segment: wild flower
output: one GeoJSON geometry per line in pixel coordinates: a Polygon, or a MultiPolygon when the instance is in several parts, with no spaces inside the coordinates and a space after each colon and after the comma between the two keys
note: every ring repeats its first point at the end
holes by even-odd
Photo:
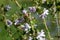
{"type": "Polygon", "coordinates": [[[8,18],[6,21],[6,25],[9,26],[13,25],[12,24],[12,23],[8,18]]]}
{"type": "Polygon", "coordinates": [[[36,38],[39,40],[45,40],[45,35],[43,30],[40,31],[42,32],[38,32],[38,36],[36,38]]]}
{"type": "Polygon", "coordinates": [[[14,25],[18,25],[24,21],[24,18],[19,18],[21,19],[16,19],[14,23],[14,25]]]}
{"type": "Polygon", "coordinates": [[[47,18],[47,16],[49,13],[48,14],[49,10],[48,10],[45,8],[44,8],[43,12],[40,16],[39,14],[39,17],[42,17],[43,20],[46,16],[47,18]]]}
{"type": "Polygon", "coordinates": [[[7,11],[11,9],[12,8],[8,5],[7,5],[4,7],[4,11],[7,11]]]}
{"type": "Polygon", "coordinates": [[[23,24],[25,25],[22,25],[23,30],[27,33],[30,31],[28,30],[32,27],[27,23],[23,24]]]}
{"type": "Polygon", "coordinates": [[[24,15],[24,16],[28,17],[28,15],[27,10],[23,9],[25,10],[22,10],[22,12],[24,15]]]}
{"type": "Polygon", "coordinates": [[[36,7],[29,7],[30,12],[36,12],[36,7]]]}
{"type": "Polygon", "coordinates": [[[28,11],[24,9],[23,11],[22,9],[22,13],[26,14],[27,12],[28,11]]]}
{"type": "Polygon", "coordinates": [[[27,23],[25,23],[24,27],[25,25],[25,31],[26,31],[32,27],[27,23]]]}
{"type": "Polygon", "coordinates": [[[19,20],[15,20],[14,26],[15,25],[19,24],[19,20]]]}

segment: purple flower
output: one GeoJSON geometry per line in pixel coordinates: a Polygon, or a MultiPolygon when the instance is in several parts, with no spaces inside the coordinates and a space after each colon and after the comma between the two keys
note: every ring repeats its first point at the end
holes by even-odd
{"type": "Polygon", "coordinates": [[[45,11],[40,15],[39,16],[40,18],[41,16],[43,20],[46,16],[47,18],[47,16],[49,13],[48,14],[49,10],[47,10],[45,7],[43,11],[45,11]]]}
{"type": "Polygon", "coordinates": [[[15,20],[14,26],[15,25],[19,24],[19,20],[15,20]]]}
{"type": "Polygon", "coordinates": [[[29,24],[28,23],[24,23],[26,24],[24,25],[26,29],[30,29],[31,28],[29,24]]]}
{"type": "Polygon", "coordinates": [[[30,28],[32,27],[27,23],[23,24],[25,25],[21,25],[21,26],[26,33],[28,33],[30,28]]]}
{"type": "Polygon", "coordinates": [[[36,12],[36,7],[29,7],[30,12],[36,12]]]}
{"type": "Polygon", "coordinates": [[[12,24],[13,23],[9,20],[6,20],[6,24],[7,26],[11,26],[12,24]]]}
{"type": "Polygon", "coordinates": [[[16,19],[14,25],[18,25],[25,20],[23,19],[25,18],[19,18],[21,19],[16,19]]]}
{"type": "Polygon", "coordinates": [[[25,23],[24,27],[27,34],[29,31],[29,29],[32,27],[27,23],[25,23]]]}
{"type": "Polygon", "coordinates": [[[45,40],[45,34],[44,30],[41,30],[41,32],[38,32],[38,36],[36,38],[39,40],[45,40]]]}

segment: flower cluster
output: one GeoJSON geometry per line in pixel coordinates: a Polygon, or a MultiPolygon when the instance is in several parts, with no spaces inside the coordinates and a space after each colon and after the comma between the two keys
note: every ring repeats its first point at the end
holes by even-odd
{"type": "MultiPolygon", "coordinates": [[[[14,25],[18,25],[24,21],[24,18],[19,18],[21,19],[16,19],[14,22],[14,25]]],[[[6,21],[6,25],[9,26],[11,26],[13,23],[11,20],[7,19],[6,21]]]]}
{"type": "MultiPolygon", "coordinates": [[[[28,7],[29,11],[32,12],[36,12],[36,7],[32,6],[34,7],[28,7]]],[[[22,13],[26,14],[27,12],[28,11],[24,9],[23,11],[22,9],[22,13]]]]}
{"type": "MultiPolygon", "coordinates": [[[[52,36],[56,36],[54,35],[57,34],[57,31],[54,30],[56,29],[56,30],[60,27],[59,26],[60,20],[59,19],[60,15],[59,17],[60,13],[59,10],[60,12],[60,2],[57,1],[59,0],[55,1],[57,0],[50,0],[52,1],[48,0],[6,0],[6,3],[5,0],[4,1],[0,0],[2,1],[0,4],[0,33],[1,37],[0,35],[0,40],[4,40],[4,39],[7,40],[50,40],[48,39],[53,40],[53,38],[56,38],[52,36]],[[41,29],[42,27],[42,31],[41,29]],[[3,36],[3,39],[2,38],[3,36]]],[[[59,32],[58,33],[59,35],[59,32]]]]}

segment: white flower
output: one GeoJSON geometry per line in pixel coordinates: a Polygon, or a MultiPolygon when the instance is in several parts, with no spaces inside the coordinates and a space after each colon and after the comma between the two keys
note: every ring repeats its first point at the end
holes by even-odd
{"type": "Polygon", "coordinates": [[[25,31],[26,31],[31,28],[29,24],[27,23],[25,23],[24,27],[25,25],[25,31]]]}
{"type": "Polygon", "coordinates": [[[6,22],[7,27],[8,26],[12,25],[12,22],[11,21],[7,19],[6,22]]]}
{"type": "Polygon", "coordinates": [[[15,20],[14,26],[15,25],[19,24],[19,20],[15,20]]]}
{"type": "Polygon", "coordinates": [[[45,7],[43,11],[45,11],[40,15],[39,16],[40,18],[41,16],[43,20],[46,16],[47,18],[47,16],[49,13],[48,14],[49,10],[47,10],[45,7]]]}
{"type": "Polygon", "coordinates": [[[23,11],[22,9],[22,13],[26,14],[27,12],[28,11],[24,9],[23,11]]]}
{"type": "Polygon", "coordinates": [[[8,5],[6,5],[5,8],[6,11],[10,10],[12,8],[8,5]]]}
{"type": "Polygon", "coordinates": [[[28,33],[30,28],[32,27],[27,23],[23,24],[25,25],[21,25],[21,26],[26,33],[28,33]]]}
{"type": "Polygon", "coordinates": [[[32,40],[33,38],[29,36],[29,39],[27,40],[32,40]]]}
{"type": "Polygon", "coordinates": [[[27,33],[30,31],[28,30],[32,27],[27,23],[25,23],[23,27],[23,30],[27,33]]]}
{"type": "Polygon", "coordinates": [[[45,8],[44,9],[43,11],[45,12],[42,13],[48,15],[49,13],[48,12],[50,11],[45,8]]]}
{"type": "Polygon", "coordinates": [[[37,37],[38,40],[45,40],[45,35],[43,30],[40,31],[42,32],[38,32],[38,36],[37,37]]]}

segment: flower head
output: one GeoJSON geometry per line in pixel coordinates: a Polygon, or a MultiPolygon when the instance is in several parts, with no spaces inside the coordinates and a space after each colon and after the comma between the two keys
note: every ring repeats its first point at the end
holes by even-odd
{"type": "Polygon", "coordinates": [[[28,33],[30,28],[32,27],[27,23],[25,23],[22,27],[25,32],[28,33]]]}
{"type": "Polygon", "coordinates": [[[25,31],[26,31],[31,28],[29,24],[27,23],[25,23],[24,27],[25,25],[25,31]]]}
{"type": "Polygon", "coordinates": [[[6,20],[6,25],[8,26],[12,25],[12,22],[10,20],[6,20]]]}
{"type": "Polygon", "coordinates": [[[23,19],[25,18],[19,18],[21,19],[16,19],[14,25],[18,25],[25,20],[23,19]]]}
{"type": "Polygon", "coordinates": [[[4,11],[7,11],[11,9],[12,8],[8,5],[6,5],[4,9],[4,11]]]}
{"type": "Polygon", "coordinates": [[[36,7],[29,7],[30,12],[36,12],[36,7]]]}
{"type": "Polygon", "coordinates": [[[47,16],[49,13],[47,12],[49,12],[45,7],[43,11],[45,11],[38,17],[42,17],[43,20],[46,16],[47,18],[47,16]]]}
{"type": "Polygon", "coordinates": [[[37,39],[41,40],[45,40],[45,35],[43,30],[40,31],[42,32],[38,32],[38,34],[37,39]]]}
{"type": "Polygon", "coordinates": [[[24,26],[27,28],[31,28],[29,24],[27,23],[26,22],[24,26]]]}

